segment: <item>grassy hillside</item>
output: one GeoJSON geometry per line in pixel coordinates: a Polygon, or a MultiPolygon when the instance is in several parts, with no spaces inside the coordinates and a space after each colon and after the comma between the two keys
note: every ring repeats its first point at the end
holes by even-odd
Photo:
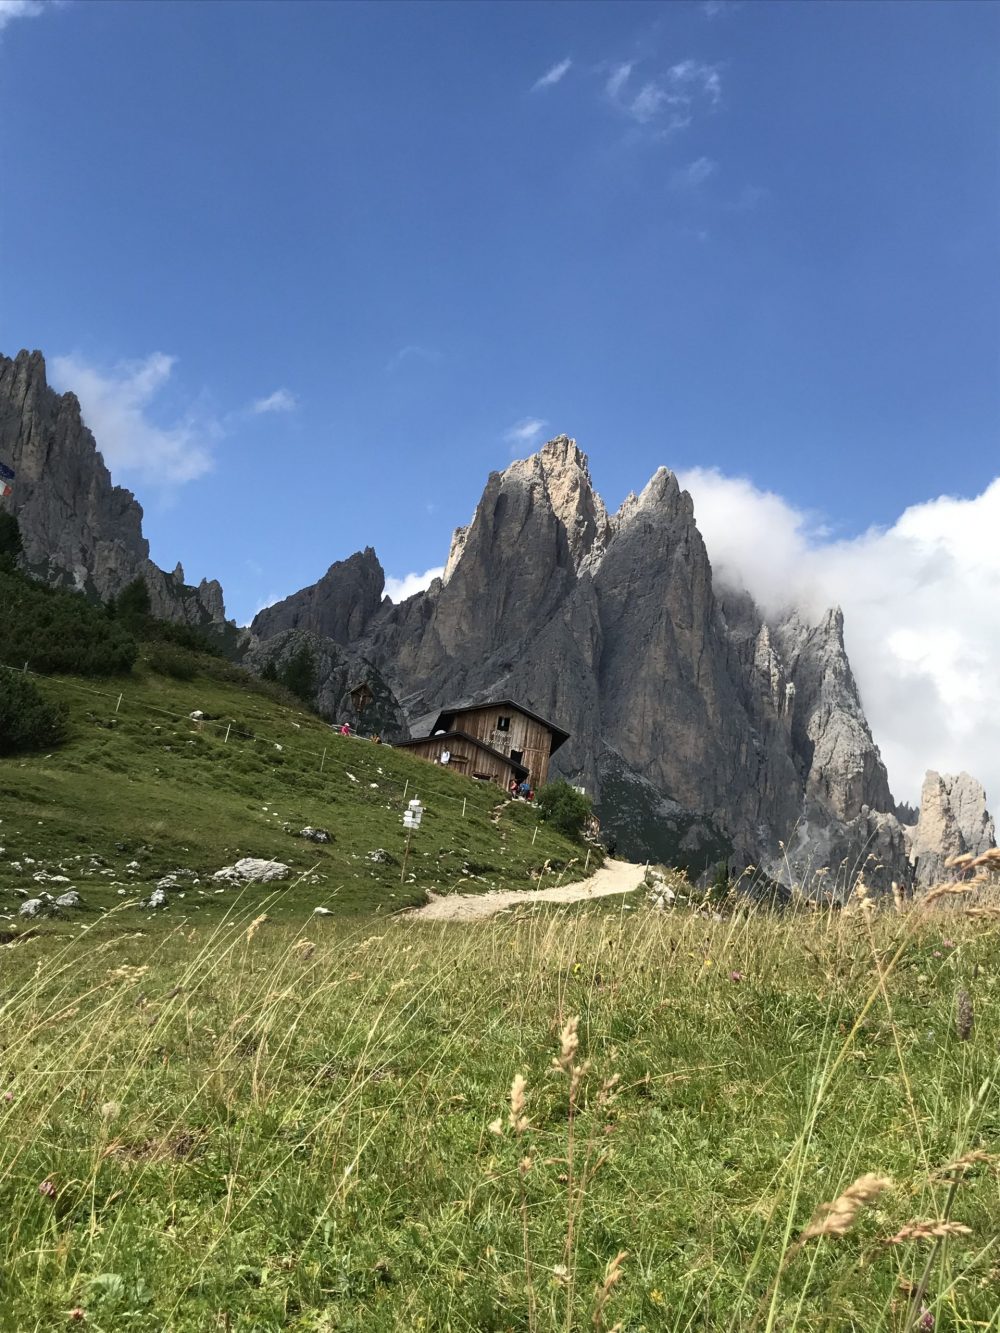
{"type": "Polygon", "coordinates": [[[139,664],[130,676],[101,681],[67,677],[38,678],[46,697],[64,702],[70,717],[70,741],[48,755],[0,760],[0,912],[17,912],[15,889],[68,889],[33,880],[41,872],[66,876],[92,909],[117,909],[123,926],[137,919],[135,905],[166,872],[191,869],[200,881],[171,896],[168,918],[227,909],[236,891],[218,893],[207,877],[242,856],[274,858],[294,868],[272,910],[301,917],[318,904],[343,913],[393,910],[423,900],[426,890],[531,885],[547,860],[546,879],[579,875],[581,849],[539,823],[533,808],[503,803],[499,793],[390,748],[335,734],[316,717],[280,699],[280,692],[250,689],[230,665],[202,658],[200,674],[182,681],[139,664]],[[400,885],[405,799],[418,794],[427,810],[400,885]],[[321,846],[294,836],[306,824],[328,829],[335,841],[321,846]],[[196,708],[207,716],[200,726],[187,717],[196,708]],[[381,849],[390,859],[371,861],[370,854],[381,849]]]}
{"type": "Polygon", "coordinates": [[[996,920],[928,915],[708,919],[687,912],[551,913],[443,929],[406,920],[259,922],[250,902],[237,920],[110,940],[37,938],[0,952],[0,1209],[0,1328],[16,1333],[72,1327],[152,1333],[444,1330],[747,1330],[994,1330],[1000,1327],[998,1055],[1000,984],[996,920]],[[848,1197],[833,1217],[822,1209],[868,1172],[886,1180],[864,1208],[848,1197]],[[844,1233],[806,1238],[807,1225],[827,1219],[844,1233]],[[515,1074],[526,1080],[512,1128],[509,1097],[515,1074]],[[966,989],[969,1025],[956,1029],[956,994],[966,989]]]}

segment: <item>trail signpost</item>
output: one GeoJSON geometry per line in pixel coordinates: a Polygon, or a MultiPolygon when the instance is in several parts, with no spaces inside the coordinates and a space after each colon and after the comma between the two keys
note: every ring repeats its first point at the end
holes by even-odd
{"type": "Polygon", "coordinates": [[[403,825],[407,832],[407,836],[400,879],[400,884],[404,882],[413,833],[420,827],[424,809],[418,797],[414,797],[409,802],[403,814],[403,825]]]}

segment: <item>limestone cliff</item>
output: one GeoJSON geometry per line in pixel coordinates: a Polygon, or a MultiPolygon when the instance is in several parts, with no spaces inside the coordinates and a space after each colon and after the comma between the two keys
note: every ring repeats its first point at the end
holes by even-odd
{"type": "Polygon", "coordinates": [[[360,637],[381,605],[385,581],[384,571],[372,547],[343,561],[335,562],[318,582],[260,611],[252,621],[251,632],[261,638],[267,638],[286,630],[305,630],[343,645],[360,637]]]}
{"type": "Polygon", "coordinates": [[[954,776],[928,771],[923,784],[919,817],[915,826],[908,830],[908,850],[918,886],[925,888],[954,877],[945,864],[949,858],[969,853],[976,857],[996,845],[996,828],[987,806],[986,794],[980,783],[964,772],[954,776]]]}
{"type": "Polygon", "coordinates": [[[9,504],[19,523],[27,567],[50,582],[79,588],[107,600],[139,575],[147,579],[153,613],[161,618],[196,625],[224,622],[223,592],[218,582],[203,580],[196,588],[186,584],[180,565],[170,574],[150,561],[148,544],[142,533],[142,509],[130,491],[114,485],[91,432],[83,423],[79,402],[72,393],[59,395],[48,386],[42,353],[22,351],[13,359],[0,356],[0,459],[17,474],[9,504]]]}

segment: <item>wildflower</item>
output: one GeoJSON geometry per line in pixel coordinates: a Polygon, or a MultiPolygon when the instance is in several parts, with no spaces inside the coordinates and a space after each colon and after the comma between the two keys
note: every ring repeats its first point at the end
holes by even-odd
{"type": "Polygon", "coordinates": [[[730,981],[736,983],[740,982],[744,980],[744,973],[741,971],[734,971],[736,970],[730,972],[729,977],[730,981]]]}
{"type": "Polygon", "coordinates": [[[121,1109],[120,1103],[113,1101],[108,1101],[101,1105],[100,1110],[101,1116],[105,1119],[113,1119],[120,1113],[121,1109]]]}
{"type": "Polygon", "coordinates": [[[56,1186],[51,1180],[47,1179],[38,1184],[38,1193],[44,1197],[53,1198],[56,1196],[56,1186]]]}
{"type": "Polygon", "coordinates": [[[955,942],[950,939],[944,939],[941,941],[943,948],[955,948],[955,942]]]}
{"type": "Polygon", "coordinates": [[[71,1322],[84,1322],[86,1319],[86,1314],[83,1308],[77,1305],[68,1312],[68,1317],[71,1322]]]}
{"type": "Polygon", "coordinates": [[[705,958],[703,962],[703,968],[709,968],[713,966],[713,960],[709,958],[705,958]]]}
{"type": "Polygon", "coordinates": [[[649,1293],[649,1298],[651,1302],[657,1305],[661,1305],[664,1304],[664,1297],[662,1292],[657,1288],[653,1288],[649,1293]]]}
{"type": "Polygon", "coordinates": [[[933,1330],[935,1326],[935,1319],[933,1313],[923,1305],[921,1308],[921,1315],[916,1327],[921,1330],[933,1330]]]}
{"type": "Polygon", "coordinates": [[[9,1090],[5,1090],[2,1095],[2,1101],[8,1104],[13,1102],[14,1098],[14,1093],[9,1090]]]}
{"type": "Polygon", "coordinates": [[[934,950],[932,956],[937,959],[944,957],[942,951],[938,950],[934,950]]]}

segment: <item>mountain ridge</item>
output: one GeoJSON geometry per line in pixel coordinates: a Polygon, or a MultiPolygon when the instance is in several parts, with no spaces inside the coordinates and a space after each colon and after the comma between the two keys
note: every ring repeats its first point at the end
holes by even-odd
{"type": "MultiPolygon", "coordinates": [[[[593,486],[586,454],[562,434],[501,471],[491,472],[469,523],[455,529],[442,578],[397,605],[384,596],[385,573],[372,547],[333,563],[318,581],[259,612],[240,640],[246,662],[256,671],[306,648],[322,667],[316,695],[332,714],[350,713],[354,678],[368,680],[378,695],[387,730],[400,737],[421,717],[443,706],[501,695],[517,697],[571,732],[553,767],[594,795],[602,820],[627,855],[685,862],[698,871],[724,860],[734,869],[751,862],[788,885],[806,882],[819,864],[854,875],[863,867],[877,887],[927,875],[942,868],[935,839],[973,849],[994,836],[981,787],[969,778],[933,787],[935,811],[913,830],[901,822],[846,652],[839,607],[811,620],[796,608],[768,617],[747,593],[716,584],[691,497],[665,466],[611,514],[593,486]]],[[[180,567],[168,574],[150,562],[140,506],[131,493],[114,485],[74,396],[49,389],[40,353],[0,359],[0,456],[18,473],[12,507],[22,529],[27,566],[41,578],[70,584],[106,600],[139,575],[148,582],[155,615],[211,627],[226,625],[221,586],[212,581],[186,586],[180,567]]]]}

